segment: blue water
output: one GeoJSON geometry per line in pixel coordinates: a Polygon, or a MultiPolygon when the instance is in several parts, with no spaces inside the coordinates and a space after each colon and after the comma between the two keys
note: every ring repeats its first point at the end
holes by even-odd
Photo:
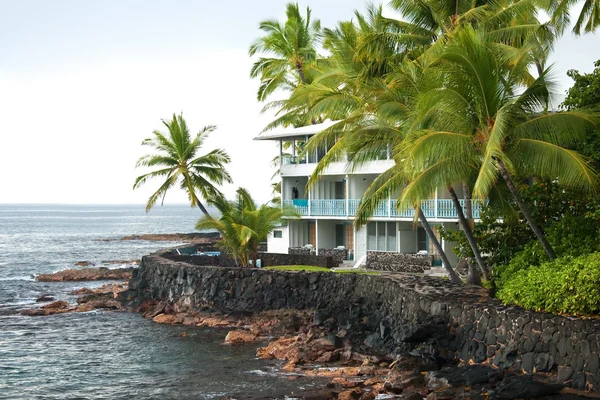
{"type": "Polygon", "coordinates": [[[305,378],[292,381],[278,371],[279,363],[257,360],[254,355],[258,345],[228,346],[222,344],[226,331],[222,330],[158,325],[132,313],[101,311],[32,317],[20,315],[21,310],[36,306],[35,299],[42,294],[48,293],[73,303],[76,298],[68,293],[83,286],[96,287],[104,283],[42,283],[34,280],[33,275],[72,268],[77,261],[132,260],[159,249],[177,244],[172,242],[125,241],[111,240],[132,234],[192,232],[196,221],[200,216],[199,211],[185,206],[158,207],[146,215],[143,206],[39,205],[0,205],[0,399],[63,399],[84,398],[107,399],[204,399],[227,398],[282,398],[284,394],[292,396],[302,390],[323,383],[305,378]]]}

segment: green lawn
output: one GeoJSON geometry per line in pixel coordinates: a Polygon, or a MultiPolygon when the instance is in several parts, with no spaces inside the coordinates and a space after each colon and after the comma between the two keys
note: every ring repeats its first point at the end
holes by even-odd
{"type": "MultiPolygon", "coordinates": [[[[283,266],[276,266],[266,267],[265,269],[269,270],[290,271],[320,272],[332,272],[329,268],[320,267],[316,266],[292,265],[287,265],[283,266]]],[[[374,275],[378,275],[381,273],[373,271],[355,270],[339,270],[334,272],[339,273],[353,273],[374,275]]]]}

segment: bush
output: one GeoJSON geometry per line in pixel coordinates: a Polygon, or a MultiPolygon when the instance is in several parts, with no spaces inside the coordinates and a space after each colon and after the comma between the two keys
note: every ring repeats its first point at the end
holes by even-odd
{"type": "Polygon", "coordinates": [[[558,259],[553,262],[545,262],[538,266],[532,266],[516,271],[509,276],[504,276],[503,285],[495,295],[506,304],[514,304],[538,311],[542,310],[555,313],[564,313],[574,315],[597,315],[600,310],[600,253],[593,253],[588,255],[577,257],[568,256],[558,259]]]}

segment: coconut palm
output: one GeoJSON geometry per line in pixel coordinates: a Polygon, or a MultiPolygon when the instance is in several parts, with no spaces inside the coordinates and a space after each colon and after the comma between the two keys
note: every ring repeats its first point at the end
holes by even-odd
{"type": "Polygon", "coordinates": [[[582,28],[584,33],[593,33],[600,25],[600,0],[586,0],[582,1],[578,0],[557,0],[555,1],[547,1],[545,8],[550,12],[553,17],[554,21],[562,26],[567,26],[570,21],[570,12],[575,5],[583,3],[582,9],[573,27],[573,32],[579,36],[582,32],[582,28]]]}
{"type": "Polygon", "coordinates": [[[137,162],[136,167],[149,167],[157,169],[136,178],[133,188],[136,189],[145,184],[148,179],[155,178],[165,179],[163,183],[149,198],[146,207],[147,212],[160,200],[162,205],[167,191],[176,185],[187,193],[191,206],[199,208],[205,216],[210,217],[208,212],[200,200],[201,198],[208,199],[221,194],[216,185],[233,182],[225,167],[230,161],[228,154],[222,149],[215,149],[203,155],[198,154],[209,134],[217,128],[211,125],[205,127],[192,138],[186,122],[182,114],[173,114],[172,119],[161,121],[167,129],[166,133],[155,130],[152,137],[144,140],[141,145],[153,148],[156,152],[141,157],[137,162]]]}
{"type": "Polygon", "coordinates": [[[221,233],[219,245],[226,253],[231,255],[240,266],[249,266],[251,258],[255,266],[260,243],[266,241],[269,234],[280,224],[283,219],[297,218],[298,214],[293,209],[265,204],[259,205],[255,202],[247,190],[240,187],[236,192],[236,200],[228,201],[222,196],[213,197],[209,199],[209,203],[218,209],[221,214],[220,218],[216,219],[206,216],[198,221],[196,229],[201,230],[214,229],[221,233]]]}
{"type": "MultiPolygon", "coordinates": [[[[423,171],[436,170],[438,175],[431,180],[463,182],[473,167],[477,166],[477,175],[473,186],[474,196],[484,200],[500,179],[504,181],[529,225],[551,259],[557,256],[532,216],[528,206],[521,197],[514,177],[533,176],[558,180],[562,184],[594,189],[598,179],[583,157],[569,147],[582,140],[593,122],[588,115],[578,112],[540,113],[550,100],[550,82],[547,69],[530,86],[523,88],[520,81],[496,59],[492,44],[480,33],[471,28],[465,28],[457,33],[428,72],[438,84],[422,96],[418,105],[419,119],[428,121],[428,125],[415,131],[404,150],[405,155],[410,154],[412,164],[423,171]]],[[[415,183],[415,193],[425,191],[436,183],[432,183],[419,188],[415,183]]],[[[405,198],[409,199],[414,195],[406,191],[405,198]]]]}
{"type": "Polygon", "coordinates": [[[311,10],[307,6],[306,17],[302,15],[297,3],[287,3],[286,8],[287,21],[283,24],[275,20],[268,20],[260,22],[260,28],[265,35],[257,39],[250,47],[249,52],[250,56],[260,53],[265,55],[253,64],[250,75],[254,78],[260,78],[260,86],[258,92],[258,100],[263,101],[277,89],[292,90],[301,84],[309,83],[310,79],[310,67],[317,59],[317,46],[321,28],[319,20],[311,21],[311,10]]]}

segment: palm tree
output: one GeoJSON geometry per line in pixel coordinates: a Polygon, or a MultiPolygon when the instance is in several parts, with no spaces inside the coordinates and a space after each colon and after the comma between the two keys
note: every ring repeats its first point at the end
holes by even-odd
{"type": "MultiPolygon", "coordinates": [[[[573,32],[577,35],[581,34],[583,29],[584,33],[593,33],[600,25],[600,0],[584,0],[582,9],[577,19],[573,28],[573,32]]],[[[550,12],[553,17],[554,21],[564,27],[568,25],[570,21],[570,16],[569,12],[576,4],[580,3],[580,0],[559,0],[555,1],[548,1],[545,8],[550,12]]]]}
{"type": "Polygon", "coordinates": [[[297,218],[298,214],[293,209],[265,204],[259,205],[255,202],[247,190],[240,187],[236,192],[236,201],[228,201],[222,196],[210,198],[209,203],[217,208],[221,214],[220,218],[216,219],[206,216],[199,220],[196,226],[198,230],[214,229],[221,233],[220,247],[234,258],[234,260],[242,266],[249,266],[251,258],[255,266],[258,255],[258,250],[260,243],[266,241],[268,236],[284,218],[297,218]]]}
{"type": "Polygon", "coordinates": [[[160,178],[165,179],[160,187],[149,198],[146,207],[146,211],[150,210],[160,198],[162,204],[168,190],[178,184],[181,189],[187,192],[191,206],[200,208],[206,217],[211,217],[199,198],[209,199],[221,194],[215,185],[233,182],[225,167],[230,161],[230,156],[222,149],[215,149],[204,155],[197,155],[209,134],[215,130],[215,126],[206,126],[192,138],[185,120],[182,115],[173,114],[172,120],[162,120],[163,125],[167,128],[168,133],[164,133],[157,130],[153,131],[153,137],[145,139],[142,143],[143,146],[148,146],[154,149],[156,153],[144,155],[137,162],[136,167],[157,167],[159,168],[136,178],[133,189],[137,189],[151,178],[160,178]]]}
{"type": "Polygon", "coordinates": [[[316,49],[320,33],[321,27],[319,20],[311,21],[311,10],[307,6],[305,18],[301,13],[297,3],[287,3],[286,8],[287,21],[283,24],[275,20],[268,20],[260,22],[260,29],[266,34],[259,38],[250,46],[249,55],[253,56],[259,52],[265,55],[255,62],[250,73],[252,78],[260,78],[261,83],[258,92],[258,100],[263,101],[277,89],[292,90],[301,84],[307,84],[310,80],[310,66],[317,60],[317,53],[316,49]]]}
{"type": "Polygon", "coordinates": [[[563,184],[592,189],[597,186],[597,178],[583,157],[568,147],[585,139],[586,132],[593,123],[590,117],[580,112],[539,113],[550,101],[548,70],[523,90],[519,79],[496,59],[490,43],[482,34],[471,28],[465,28],[455,34],[436,62],[428,71],[432,81],[439,82],[424,95],[419,103],[419,119],[428,121],[428,126],[416,131],[413,139],[406,151],[411,154],[411,162],[423,170],[431,169],[444,163],[452,168],[440,169],[447,179],[465,177],[473,166],[477,166],[477,175],[473,188],[476,197],[484,199],[502,178],[534,233],[551,259],[557,258],[554,251],[532,216],[528,206],[522,199],[515,181],[515,176],[534,176],[557,180],[563,184]]]}

